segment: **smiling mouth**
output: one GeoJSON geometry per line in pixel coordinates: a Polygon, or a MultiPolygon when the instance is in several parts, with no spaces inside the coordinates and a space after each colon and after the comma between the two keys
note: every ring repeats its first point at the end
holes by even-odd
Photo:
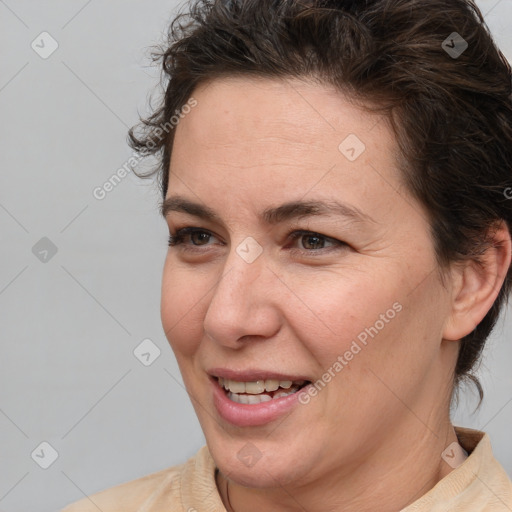
{"type": "Polygon", "coordinates": [[[224,389],[228,398],[232,401],[242,404],[252,405],[279,399],[296,393],[311,382],[305,380],[293,381],[282,381],[271,379],[246,382],[236,381],[219,377],[216,379],[220,387],[224,389]]]}

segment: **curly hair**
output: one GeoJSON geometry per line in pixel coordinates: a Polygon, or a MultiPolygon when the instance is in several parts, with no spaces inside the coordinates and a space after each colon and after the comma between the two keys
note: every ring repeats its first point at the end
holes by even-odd
{"type": "MultiPolygon", "coordinates": [[[[368,109],[385,114],[395,134],[398,148],[397,162],[406,188],[428,211],[432,238],[439,269],[447,269],[451,263],[471,259],[480,264],[479,258],[492,243],[492,228],[504,220],[510,232],[512,224],[512,104],[511,67],[494,42],[481,12],[472,0],[277,0],[195,0],[171,22],[166,43],[153,51],[153,59],[161,65],[165,93],[156,109],[128,132],[128,143],[139,154],[158,156],[158,165],[142,177],[158,174],[158,183],[164,198],[167,191],[175,122],[192,102],[195,88],[206,81],[229,76],[247,76],[273,78],[305,78],[333,86],[368,109]]],[[[483,391],[474,371],[485,343],[510,295],[512,272],[511,267],[495,302],[479,325],[461,340],[454,376],[455,389],[463,379],[474,382],[482,401],[483,391]]]]}

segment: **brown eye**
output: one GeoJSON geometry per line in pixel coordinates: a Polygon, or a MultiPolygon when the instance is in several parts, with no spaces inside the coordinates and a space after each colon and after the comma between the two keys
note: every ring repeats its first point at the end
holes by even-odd
{"type": "Polygon", "coordinates": [[[190,227],[185,227],[177,231],[176,234],[170,234],[169,239],[169,247],[178,246],[182,246],[185,248],[196,247],[210,245],[209,243],[215,236],[209,232],[201,229],[190,227]]]}
{"type": "Polygon", "coordinates": [[[194,246],[195,245],[203,245],[207,244],[211,236],[209,233],[202,231],[196,231],[189,234],[190,238],[194,246]]]}
{"type": "Polygon", "coordinates": [[[306,234],[308,235],[303,235],[300,239],[304,248],[308,250],[320,249],[324,247],[325,243],[325,237],[320,236],[312,234],[306,234]]]}
{"type": "Polygon", "coordinates": [[[289,240],[291,240],[293,246],[292,250],[296,250],[300,251],[304,254],[308,253],[311,254],[321,254],[331,250],[344,249],[348,247],[346,243],[339,240],[328,237],[319,233],[307,231],[300,230],[292,232],[289,236],[289,240]]]}

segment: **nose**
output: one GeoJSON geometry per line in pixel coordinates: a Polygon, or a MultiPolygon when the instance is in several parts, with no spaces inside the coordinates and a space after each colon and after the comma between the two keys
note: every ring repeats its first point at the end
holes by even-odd
{"type": "Polygon", "coordinates": [[[274,274],[266,265],[264,254],[251,263],[247,263],[233,250],[227,259],[223,270],[223,274],[213,291],[213,295],[205,315],[203,323],[205,334],[217,343],[234,349],[241,348],[246,342],[255,338],[266,339],[275,335],[280,330],[280,320],[279,305],[274,274]]]}

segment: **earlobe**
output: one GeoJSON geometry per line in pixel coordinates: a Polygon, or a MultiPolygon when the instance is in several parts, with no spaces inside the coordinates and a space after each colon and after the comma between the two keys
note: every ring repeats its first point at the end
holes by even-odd
{"type": "Polygon", "coordinates": [[[444,329],[443,336],[444,340],[456,341],[471,333],[482,320],[491,308],[497,297],[506,277],[511,264],[511,236],[505,222],[501,221],[497,227],[492,230],[492,244],[479,259],[480,263],[470,260],[455,266],[452,272],[453,283],[452,310],[444,329]]]}

